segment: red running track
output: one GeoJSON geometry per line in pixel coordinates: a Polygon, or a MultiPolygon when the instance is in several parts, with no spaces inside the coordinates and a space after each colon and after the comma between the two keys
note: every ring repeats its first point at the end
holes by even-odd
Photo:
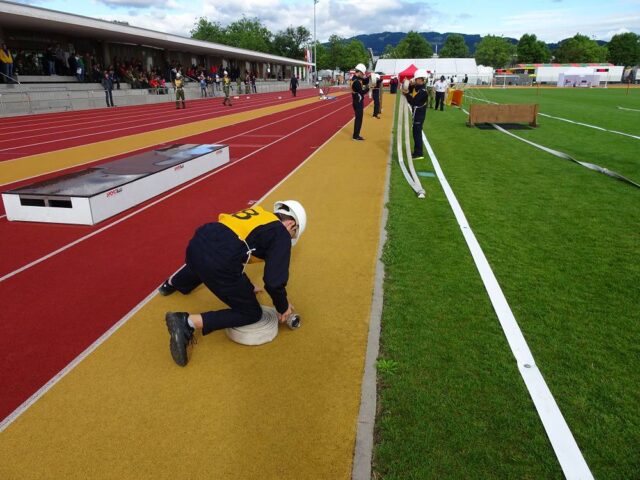
{"type": "MultiPolygon", "coordinates": [[[[96,230],[97,234],[5,280],[0,282],[0,298],[4,299],[0,329],[0,418],[5,418],[31,396],[156,288],[160,282],[181,265],[186,244],[197,226],[217,218],[217,213],[237,210],[260,198],[352,118],[351,104],[345,98],[324,104],[322,109],[300,121],[282,121],[265,127],[253,134],[277,135],[264,142],[263,148],[247,147],[242,158],[234,154],[234,163],[190,183],[188,188],[174,190],[174,195],[155,200],[121,217],[119,223],[109,222],[110,228],[96,230]]],[[[41,238],[53,236],[50,225],[39,225],[41,238]]],[[[207,134],[190,137],[190,141],[210,141],[207,134]]]]}
{"type": "MultiPolygon", "coordinates": [[[[50,225],[49,234],[46,238],[40,239],[37,245],[33,246],[33,238],[43,229],[40,225],[33,223],[13,222],[0,218],[0,239],[4,239],[1,245],[3,249],[8,249],[13,253],[9,256],[0,256],[0,278],[17,268],[32,261],[50,251],[96,229],[95,227],[64,225],[50,225]]],[[[266,137],[250,137],[249,134],[260,135],[258,130],[274,122],[305,122],[309,114],[326,109],[326,104],[320,103],[310,106],[305,106],[266,116],[214,130],[201,135],[181,139],[182,142],[217,143],[227,144],[231,142],[231,159],[244,155],[246,148],[241,146],[256,144],[264,141],[266,137]]],[[[63,171],[69,173],[144,151],[154,149],[157,145],[151,147],[113,157],[89,164],[83,164],[63,171]]],[[[37,181],[34,178],[2,186],[4,191],[37,181]]],[[[60,171],[38,177],[37,182],[61,175],[60,171]]],[[[4,214],[4,205],[0,205],[0,215],[4,214]]]]}
{"type": "Polygon", "coordinates": [[[0,129],[0,161],[86,144],[193,122],[290,102],[316,96],[316,89],[305,89],[295,98],[286,92],[247,95],[243,95],[230,107],[221,105],[220,96],[206,99],[188,100],[186,109],[177,110],[173,101],[159,104],[86,111],[63,114],[51,114],[44,116],[18,117],[3,119],[0,129]]]}

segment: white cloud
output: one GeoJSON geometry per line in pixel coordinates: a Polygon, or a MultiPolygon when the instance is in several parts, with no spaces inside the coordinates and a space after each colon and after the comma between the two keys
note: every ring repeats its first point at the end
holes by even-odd
{"type": "Polygon", "coordinates": [[[98,2],[114,8],[120,7],[141,8],[141,9],[155,7],[167,7],[167,0],[97,0],[98,2]]]}

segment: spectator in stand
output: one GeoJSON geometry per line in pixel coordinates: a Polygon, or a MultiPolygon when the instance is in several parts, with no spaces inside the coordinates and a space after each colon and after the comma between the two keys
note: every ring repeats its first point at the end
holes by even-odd
{"type": "Polygon", "coordinates": [[[101,83],[103,76],[102,71],[101,73],[101,68],[100,64],[96,63],[95,63],[93,67],[92,76],[94,84],[95,83],[101,83]]]}
{"type": "Polygon", "coordinates": [[[107,107],[115,107],[113,100],[112,92],[113,88],[113,81],[108,71],[104,70],[104,76],[102,80],[102,85],[105,91],[106,101],[107,107]]]}
{"type": "Polygon", "coordinates": [[[245,94],[249,94],[250,92],[250,76],[249,72],[246,72],[244,81],[245,93],[245,94]]]}
{"type": "Polygon", "coordinates": [[[85,68],[83,60],[77,52],[74,57],[73,56],[74,60],[73,62],[75,66],[75,75],[79,82],[84,82],[85,68]]]}
{"type": "Polygon", "coordinates": [[[120,83],[118,75],[116,73],[113,68],[110,68],[109,73],[110,76],[113,83],[114,84],[116,85],[118,90],[120,90],[120,83]]]}
{"type": "Polygon", "coordinates": [[[46,67],[46,71],[47,75],[56,75],[55,60],[55,56],[53,47],[49,46],[46,50],[44,57],[46,67]]]}
{"type": "Polygon", "coordinates": [[[255,72],[252,71],[251,74],[250,79],[252,90],[253,94],[257,93],[256,80],[256,76],[255,72]]]}
{"type": "Polygon", "coordinates": [[[15,83],[13,79],[13,57],[11,53],[5,43],[0,44],[0,71],[3,75],[2,77],[2,81],[8,83],[15,83]]]}

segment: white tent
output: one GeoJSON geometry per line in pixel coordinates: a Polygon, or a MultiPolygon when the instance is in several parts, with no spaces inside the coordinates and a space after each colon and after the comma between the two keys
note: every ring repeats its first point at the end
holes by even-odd
{"type": "Polygon", "coordinates": [[[475,59],[471,58],[428,58],[426,59],[380,59],[376,62],[375,71],[379,73],[390,75],[396,75],[404,70],[412,64],[419,68],[424,69],[435,74],[437,76],[443,75],[448,78],[453,76],[460,83],[466,74],[468,76],[470,84],[475,84],[479,78],[478,69],[475,59]]]}
{"type": "Polygon", "coordinates": [[[599,85],[599,76],[592,67],[572,67],[561,73],[558,76],[557,87],[590,87],[599,85]]]}

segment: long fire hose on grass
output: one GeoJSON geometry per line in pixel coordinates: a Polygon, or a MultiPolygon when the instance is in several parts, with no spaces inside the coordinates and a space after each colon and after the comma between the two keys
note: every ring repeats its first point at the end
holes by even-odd
{"type": "Polygon", "coordinates": [[[398,111],[398,118],[396,134],[396,141],[398,162],[402,172],[407,182],[417,195],[421,199],[425,198],[426,193],[415,171],[411,154],[411,150],[409,132],[409,123],[411,114],[411,110],[404,96],[400,96],[398,111]],[[403,156],[402,141],[403,132],[404,134],[404,141],[405,151],[403,156]],[[409,169],[408,171],[403,159],[406,156],[409,169]]]}
{"type": "MultiPolygon", "coordinates": [[[[640,184],[616,172],[595,164],[587,162],[582,162],[567,154],[544,146],[523,138],[510,132],[496,124],[490,124],[497,130],[510,136],[562,159],[568,160],[584,167],[598,172],[640,188],[640,184]]],[[[465,114],[468,114],[468,110],[462,109],[465,114]]]]}

